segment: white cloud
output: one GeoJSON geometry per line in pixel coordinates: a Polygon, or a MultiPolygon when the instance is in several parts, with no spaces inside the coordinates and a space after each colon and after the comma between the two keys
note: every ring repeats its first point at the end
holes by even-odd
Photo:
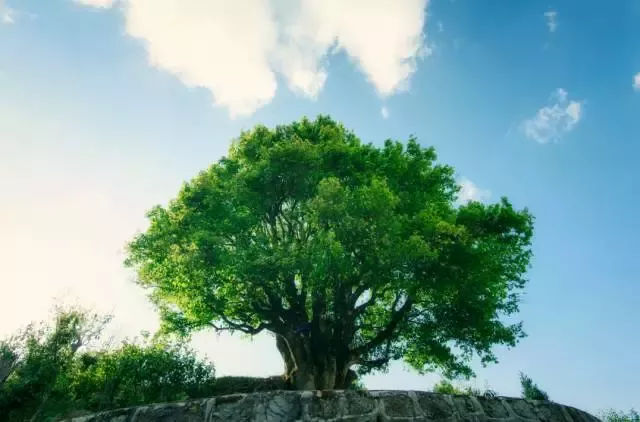
{"type": "Polygon", "coordinates": [[[383,118],[384,119],[388,119],[389,115],[389,111],[387,107],[385,106],[384,105],[381,109],[381,115],[383,118]]]}
{"type": "Polygon", "coordinates": [[[638,72],[633,78],[633,88],[636,90],[640,91],[640,72],[638,72]]]}
{"type": "Polygon", "coordinates": [[[550,98],[550,104],[539,109],[535,116],[529,119],[525,120],[522,126],[525,136],[540,143],[547,143],[551,141],[557,141],[566,133],[572,130],[577,124],[581,120],[582,114],[583,101],[569,100],[568,94],[566,90],[560,88],[553,92],[550,98]]]}
{"type": "Polygon", "coordinates": [[[470,180],[466,178],[462,178],[457,182],[461,189],[458,193],[458,200],[457,200],[459,204],[464,204],[470,201],[484,201],[490,199],[491,195],[491,191],[482,189],[477,186],[470,180]]]}
{"type": "Polygon", "coordinates": [[[277,47],[277,31],[267,0],[254,0],[250,8],[243,2],[201,0],[129,0],[125,6],[127,32],[132,36],[144,40],[150,63],[178,76],[182,82],[190,86],[204,87],[212,93],[215,104],[227,107],[232,116],[247,115],[271,101],[276,91],[276,78],[269,62],[269,56],[277,47]]]}
{"type": "MultiPolygon", "coordinates": [[[[248,115],[271,101],[277,89],[276,73],[283,74],[291,91],[314,99],[322,89],[328,76],[327,62],[330,55],[342,51],[355,63],[381,96],[387,96],[407,88],[410,76],[415,72],[417,60],[428,53],[422,31],[428,0],[407,0],[400,2],[389,0],[309,0],[302,2],[267,0],[251,0],[251,4],[216,0],[121,0],[128,34],[143,41],[152,64],[175,75],[187,85],[206,88],[212,94],[215,104],[227,107],[232,116],[248,115]]],[[[88,5],[107,7],[114,4],[114,0],[73,0],[88,5]]]]}
{"type": "Polygon", "coordinates": [[[75,2],[82,5],[101,8],[109,8],[113,6],[115,4],[116,0],[72,0],[75,2]]]}
{"type": "Polygon", "coordinates": [[[566,102],[568,98],[568,93],[565,89],[561,88],[557,88],[550,96],[551,100],[560,103],[566,102]]]}
{"type": "MultiPolygon", "coordinates": [[[[404,88],[409,76],[415,71],[417,58],[425,51],[422,30],[427,0],[408,0],[401,2],[389,0],[353,0],[346,2],[339,0],[309,0],[303,3],[290,22],[285,27],[286,40],[285,45],[293,48],[297,55],[307,58],[310,66],[304,70],[321,75],[324,69],[320,62],[334,46],[333,51],[344,50],[360,68],[381,95],[389,95],[404,88]]],[[[285,65],[291,64],[288,60],[285,65]]]]}
{"type": "Polygon", "coordinates": [[[7,6],[5,4],[3,0],[0,0],[0,22],[4,24],[11,24],[15,23],[15,11],[7,6]]]}
{"type": "Polygon", "coordinates": [[[544,13],[544,14],[549,32],[554,33],[557,29],[558,25],[557,18],[557,11],[553,10],[550,10],[544,13]]]}

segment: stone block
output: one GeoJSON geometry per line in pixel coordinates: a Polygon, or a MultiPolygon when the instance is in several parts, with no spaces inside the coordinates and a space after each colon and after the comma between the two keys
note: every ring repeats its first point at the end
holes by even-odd
{"type": "Polygon", "coordinates": [[[453,416],[455,411],[447,397],[447,396],[441,394],[425,392],[416,392],[418,403],[423,412],[428,420],[437,421],[447,419],[453,416]]]}
{"type": "Polygon", "coordinates": [[[494,398],[477,397],[477,401],[481,406],[487,416],[491,418],[507,418],[509,415],[509,411],[501,400],[494,398]]]}
{"type": "Polygon", "coordinates": [[[383,394],[379,396],[383,404],[384,404],[385,414],[390,417],[416,417],[413,402],[409,396],[405,393],[399,392],[395,394],[383,394]]]}

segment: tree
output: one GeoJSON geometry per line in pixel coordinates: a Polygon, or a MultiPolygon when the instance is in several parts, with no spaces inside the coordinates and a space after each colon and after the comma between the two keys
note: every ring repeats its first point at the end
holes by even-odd
{"type": "Polygon", "coordinates": [[[312,122],[306,119],[271,130],[259,125],[233,142],[229,154],[189,181],[166,207],[157,206],[148,213],[150,227],[130,242],[126,264],[137,269],[138,283],[147,288],[162,317],[164,330],[185,334],[207,327],[256,335],[265,330],[274,334],[287,374],[295,389],[323,389],[344,388],[354,379],[353,367],[362,373],[385,368],[391,359],[403,358],[417,370],[443,369],[448,375],[472,375],[469,360],[475,353],[485,363],[497,360],[491,350],[494,344],[513,346],[523,334],[521,324],[504,324],[501,317],[516,312],[531,254],[532,217],[526,210],[516,211],[506,199],[489,206],[474,201],[458,207],[456,199],[458,189],[451,166],[437,164],[434,148],[422,148],[413,137],[405,145],[387,140],[381,148],[362,143],[353,133],[323,115],[312,122]]]}
{"type": "Polygon", "coordinates": [[[522,397],[526,399],[537,400],[548,400],[548,394],[542,390],[534,383],[532,379],[521,372],[520,375],[520,379],[522,390],[522,397]]]}
{"type": "Polygon", "coordinates": [[[75,411],[95,411],[154,402],[171,401],[208,396],[214,389],[214,369],[208,362],[198,359],[190,349],[171,341],[164,341],[125,342],[116,348],[95,347],[104,327],[110,318],[93,314],[81,309],[67,309],[57,308],[54,324],[37,327],[33,325],[6,341],[0,343],[0,363],[9,363],[1,368],[10,368],[4,380],[0,384],[0,413],[2,421],[39,421],[56,420],[75,411]]]}
{"type": "Polygon", "coordinates": [[[11,357],[6,361],[12,361],[11,370],[0,385],[0,412],[9,420],[45,420],[44,415],[50,410],[55,413],[65,409],[67,404],[68,384],[66,380],[78,349],[92,342],[98,336],[108,319],[81,309],[67,309],[57,308],[55,312],[54,324],[37,327],[30,325],[27,329],[15,336],[12,342],[4,342],[5,345],[12,344],[11,348],[5,347],[4,355],[11,357]]]}

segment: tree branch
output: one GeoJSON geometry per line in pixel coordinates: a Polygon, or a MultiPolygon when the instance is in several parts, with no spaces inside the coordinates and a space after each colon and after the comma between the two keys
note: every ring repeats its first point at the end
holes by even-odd
{"type": "Polygon", "coordinates": [[[208,323],[217,331],[228,331],[235,330],[243,332],[250,335],[255,335],[259,333],[265,329],[269,329],[273,328],[268,324],[266,323],[260,323],[256,328],[248,324],[234,322],[222,314],[221,317],[222,321],[229,327],[221,327],[217,326],[213,323],[208,323]]]}
{"type": "Polygon", "coordinates": [[[401,295],[397,295],[392,306],[392,314],[389,322],[385,328],[378,332],[376,336],[368,342],[352,350],[352,355],[357,359],[362,355],[370,351],[376,347],[382,344],[392,336],[397,327],[413,305],[413,301],[409,294],[404,304],[397,311],[395,308],[399,302],[401,295]]]}

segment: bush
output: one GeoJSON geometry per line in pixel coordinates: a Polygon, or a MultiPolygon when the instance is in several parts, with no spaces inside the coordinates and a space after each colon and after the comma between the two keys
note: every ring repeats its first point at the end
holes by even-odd
{"type": "Polygon", "coordinates": [[[248,393],[264,391],[285,390],[291,389],[281,376],[274,376],[265,378],[234,376],[224,376],[216,379],[211,389],[210,388],[211,395],[224,395],[236,393],[248,393]]]}
{"type": "Polygon", "coordinates": [[[15,345],[10,341],[2,341],[0,344],[0,387],[4,382],[15,369],[18,359],[18,352],[15,345]]]}
{"type": "Polygon", "coordinates": [[[474,396],[495,397],[496,393],[487,386],[484,391],[478,388],[469,385],[465,387],[457,387],[452,384],[450,380],[444,379],[438,383],[434,385],[432,391],[436,393],[446,394],[463,395],[474,396]]]}
{"type": "Polygon", "coordinates": [[[522,388],[522,397],[526,399],[537,400],[548,400],[548,394],[539,388],[532,380],[532,379],[521,372],[520,375],[520,381],[522,388]]]}
{"type": "Polygon", "coordinates": [[[93,411],[158,402],[167,402],[207,396],[212,394],[214,382],[214,371],[211,365],[196,358],[192,350],[177,344],[164,344],[147,342],[142,344],[124,343],[117,349],[83,354],[76,362],[70,377],[75,407],[93,411]]]}
{"type": "Polygon", "coordinates": [[[114,349],[87,350],[87,346],[98,340],[104,326],[110,319],[76,309],[56,309],[55,324],[36,327],[32,325],[9,341],[0,342],[0,413],[3,421],[54,420],[60,416],[154,402],[170,401],[207,396],[213,394],[214,376],[213,366],[196,358],[191,350],[177,343],[148,341],[141,343],[124,343],[114,349]]]}
{"type": "Polygon", "coordinates": [[[54,415],[68,410],[71,405],[69,398],[69,377],[77,350],[95,340],[108,319],[79,309],[56,309],[54,325],[30,326],[13,338],[11,347],[5,341],[2,352],[6,361],[13,360],[12,369],[8,372],[4,382],[0,384],[0,412],[7,421],[40,420],[47,420],[54,415]]]}
{"type": "Polygon", "coordinates": [[[443,394],[451,394],[462,395],[466,392],[454,386],[449,380],[444,379],[433,386],[433,392],[443,394]]]}
{"type": "Polygon", "coordinates": [[[600,419],[604,422],[640,422],[640,415],[636,410],[632,409],[627,413],[610,409],[605,411],[604,411],[599,414],[600,419]]]}

